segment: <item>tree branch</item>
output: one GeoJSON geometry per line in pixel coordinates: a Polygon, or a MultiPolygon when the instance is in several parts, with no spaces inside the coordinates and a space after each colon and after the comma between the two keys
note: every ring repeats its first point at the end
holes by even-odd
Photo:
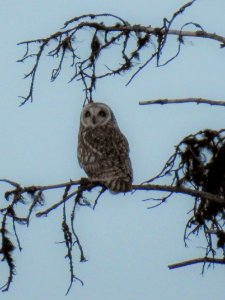
{"type": "MultiPolygon", "coordinates": [[[[194,197],[198,197],[205,198],[212,201],[222,204],[224,203],[225,199],[221,197],[216,196],[213,194],[205,192],[187,188],[180,186],[172,186],[152,184],[133,184],[132,187],[133,190],[149,191],[151,190],[158,191],[162,191],[175,193],[179,193],[189,195],[194,197]]],[[[88,192],[92,188],[100,185],[89,181],[85,178],[78,180],[71,180],[67,182],[62,183],[53,185],[37,186],[30,186],[21,188],[20,193],[29,193],[35,191],[43,191],[61,188],[66,188],[72,186],[76,186],[82,184],[85,179],[86,183],[86,187],[83,188],[83,191],[87,190],[88,192]]],[[[64,201],[60,201],[60,202],[55,204],[48,210],[45,212],[47,213],[51,210],[58,207],[64,201]]],[[[63,200],[67,201],[78,192],[76,191],[69,195],[63,200]]],[[[0,179],[0,181],[10,183],[14,185],[17,183],[10,181],[6,179],[0,179]]],[[[37,216],[41,216],[45,214],[42,212],[37,214],[37,216]]]]}
{"type": "MultiPolygon", "coordinates": [[[[81,29],[87,27],[106,32],[132,32],[137,33],[135,32],[143,33],[152,34],[156,36],[161,35],[175,35],[179,37],[183,37],[206,38],[217,41],[222,43],[221,47],[225,45],[225,37],[214,33],[207,32],[203,30],[191,31],[186,31],[171,29],[167,31],[167,30],[156,27],[137,25],[121,25],[117,24],[112,26],[108,26],[102,23],[90,22],[81,22],[79,25],[79,29],[81,29]]],[[[73,30],[73,28],[69,30],[73,30]]],[[[63,31],[60,32],[63,33],[63,31]]]]}
{"type": "Polygon", "coordinates": [[[169,104],[177,104],[190,103],[203,104],[207,104],[213,106],[225,106],[225,100],[220,101],[212,100],[201,98],[186,98],[182,99],[161,99],[144,101],[140,101],[139,104],[140,105],[151,105],[158,104],[162,105],[169,104]]]}
{"type": "Polygon", "coordinates": [[[134,185],[132,186],[134,190],[142,190],[146,191],[150,190],[161,191],[176,193],[179,193],[189,195],[194,197],[198,197],[205,198],[211,201],[222,204],[225,202],[225,199],[206,192],[195,190],[183,187],[171,186],[163,185],[145,184],[143,185],[134,185]]]}
{"type": "Polygon", "coordinates": [[[219,259],[220,258],[206,257],[202,257],[204,258],[200,258],[184,261],[182,262],[169,265],[168,266],[168,267],[170,270],[178,268],[184,267],[195,264],[201,263],[206,264],[206,263],[215,264],[225,264],[225,258],[219,259]]]}
{"type": "Polygon", "coordinates": [[[157,27],[145,26],[137,24],[133,25],[119,17],[108,13],[98,14],[85,14],[67,21],[61,30],[45,38],[30,40],[18,43],[18,45],[23,45],[26,47],[24,56],[18,62],[24,62],[30,58],[34,59],[33,68],[25,76],[25,78],[30,78],[30,87],[28,95],[23,98],[21,105],[33,100],[34,83],[37,69],[41,58],[45,52],[50,57],[58,59],[58,66],[52,70],[51,80],[54,81],[60,74],[67,52],[72,60],[71,66],[74,73],[70,78],[70,82],[74,80],[82,81],[84,87],[85,97],[85,101],[92,102],[92,94],[96,87],[97,81],[105,77],[127,73],[132,70],[133,74],[128,81],[127,85],[132,81],[135,76],[154,60],[156,60],[156,66],[164,66],[176,58],[180,53],[181,47],[184,43],[184,37],[205,38],[216,41],[221,43],[221,47],[225,47],[225,37],[217,34],[208,32],[203,29],[201,25],[191,22],[185,23],[179,30],[171,29],[174,20],[196,1],[194,0],[187,3],[175,12],[170,20],[164,18],[162,27],[157,27]],[[105,68],[97,68],[101,64],[100,55],[107,50],[112,51],[120,46],[120,56],[117,64],[112,67],[107,65],[103,62],[105,68]],[[164,62],[161,62],[169,36],[177,36],[177,49],[174,55],[164,62]],[[84,54],[79,45],[77,36],[88,28],[90,29],[91,37],[85,40],[86,46],[90,51],[84,54]],[[142,50],[147,47],[151,50],[144,57],[142,62],[141,60],[142,50]],[[183,30],[193,25],[197,30],[193,31],[183,30]],[[29,51],[32,45],[36,47],[34,52],[29,51]],[[106,24],[109,19],[110,23],[106,24]]]}
{"type": "MultiPolygon", "coordinates": [[[[44,205],[43,198],[44,191],[58,189],[62,189],[64,192],[62,197],[50,207],[36,213],[36,217],[46,216],[54,210],[63,205],[63,220],[62,227],[64,235],[64,240],[67,250],[67,256],[69,259],[71,280],[67,293],[70,289],[74,280],[82,281],[74,274],[73,259],[73,246],[77,244],[80,254],[80,261],[85,261],[83,250],[77,234],[74,229],[75,213],[75,209],[78,205],[91,206],[91,205],[86,199],[84,193],[90,191],[97,186],[101,186],[102,188],[92,206],[94,208],[98,202],[99,197],[105,192],[105,188],[97,182],[91,182],[86,178],[82,178],[79,180],[70,180],[70,181],[58,184],[40,186],[35,186],[35,185],[23,187],[19,184],[13,181],[6,179],[0,179],[0,182],[8,184],[13,187],[13,189],[5,193],[5,198],[8,202],[5,207],[1,208],[0,212],[3,216],[2,227],[1,233],[3,242],[13,245],[10,239],[5,234],[6,230],[5,226],[6,220],[12,220],[14,232],[19,248],[21,248],[19,238],[16,231],[15,226],[16,223],[29,226],[29,221],[34,209],[44,205]],[[70,200],[74,201],[70,219],[70,223],[67,222],[66,203],[70,200]],[[20,215],[21,208],[17,212],[17,207],[27,205],[27,211],[26,215],[21,217],[20,215]]],[[[145,183],[146,184],[134,184],[132,187],[133,191],[151,191],[168,192],[169,195],[158,200],[162,203],[174,193],[179,193],[188,195],[199,199],[208,199],[206,200],[220,205],[224,205],[225,199],[217,195],[202,191],[187,188],[183,186],[169,185],[161,185],[145,183]]],[[[8,290],[13,278],[15,268],[12,258],[11,253],[14,248],[2,248],[0,253],[10,258],[7,261],[9,269],[9,275],[8,280],[2,288],[3,291],[8,290]]],[[[216,233],[222,244],[223,244],[223,233],[222,229],[216,233]]],[[[210,247],[207,252],[210,252],[214,251],[209,240],[210,247]]],[[[175,268],[173,265],[169,268],[175,268]]]]}

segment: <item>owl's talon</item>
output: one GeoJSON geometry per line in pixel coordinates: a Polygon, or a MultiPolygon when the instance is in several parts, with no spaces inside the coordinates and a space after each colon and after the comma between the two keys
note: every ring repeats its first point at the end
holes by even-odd
{"type": "Polygon", "coordinates": [[[91,182],[90,181],[88,178],[82,177],[80,180],[80,186],[84,187],[90,185],[91,182]]]}

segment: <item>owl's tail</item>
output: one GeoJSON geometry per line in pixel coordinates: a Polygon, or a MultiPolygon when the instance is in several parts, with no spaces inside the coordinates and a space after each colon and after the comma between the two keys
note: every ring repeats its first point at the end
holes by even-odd
{"type": "Polygon", "coordinates": [[[118,178],[109,179],[111,180],[104,183],[105,185],[111,192],[116,193],[123,192],[127,192],[131,190],[132,190],[132,185],[131,178],[127,177],[122,177],[118,178]]]}

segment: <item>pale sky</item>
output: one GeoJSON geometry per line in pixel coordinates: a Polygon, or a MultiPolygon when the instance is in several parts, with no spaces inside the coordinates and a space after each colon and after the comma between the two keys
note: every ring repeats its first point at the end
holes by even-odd
{"type": "MultiPolygon", "coordinates": [[[[170,271],[167,266],[172,263],[204,256],[204,242],[202,238],[191,239],[188,249],[184,247],[183,239],[184,227],[189,217],[187,213],[193,205],[193,198],[182,196],[174,196],[165,204],[152,210],[146,209],[151,203],[142,201],[146,196],[157,197],[158,193],[149,194],[136,192],[132,195],[110,195],[107,191],[100,200],[95,211],[84,207],[79,208],[76,219],[76,229],[84,249],[88,261],[81,264],[76,259],[76,250],[74,250],[76,275],[84,281],[84,287],[75,282],[68,296],[64,296],[69,284],[69,273],[68,262],[64,258],[66,250],[62,244],[56,244],[64,239],[61,230],[62,209],[52,212],[48,218],[37,218],[33,216],[29,228],[18,227],[23,252],[15,251],[16,275],[9,291],[0,296],[5,300],[43,299],[110,300],[164,300],[168,299],[179,300],[224,300],[225,267],[217,265],[201,275],[201,264],[170,271]]],[[[52,62],[48,57],[44,57],[37,74],[34,93],[34,102],[19,108],[19,95],[24,95],[28,92],[29,82],[22,79],[25,73],[29,71],[30,63],[20,64],[16,62],[23,55],[25,48],[17,46],[18,42],[47,36],[59,30],[65,21],[82,14],[107,12],[118,15],[133,24],[151,25],[161,27],[164,16],[168,18],[186,1],[149,0],[99,1],[56,0],[22,1],[1,1],[1,26],[0,85],[1,98],[0,103],[0,127],[1,143],[0,178],[7,178],[18,182],[22,185],[41,185],[61,183],[72,179],[76,180],[85,175],[78,164],[76,156],[77,135],[79,126],[79,117],[84,97],[81,83],[73,82],[68,84],[71,73],[67,65],[55,83],[50,82],[52,62]]],[[[100,82],[94,95],[95,100],[107,103],[113,109],[120,127],[129,140],[135,183],[139,183],[157,174],[174,150],[174,146],[185,136],[206,128],[219,129],[224,128],[225,109],[191,104],[176,106],[139,106],[138,101],[165,98],[176,98],[199,97],[223,101],[225,72],[224,63],[224,49],[220,49],[218,42],[202,39],[186,38],[180,56],[166,67],[156,68],[154,63],[142,71],[127,88],[125,85],[130,76],[112,77],[100,82]]],[[[199,0],[176,21],[173,28],[178,29],[186,22],[198,22],[206,31],[225,36],[225,0],[199,0]]],[[[46,208],[62,196],[56,192],[46,194],[46,208]]],[[[176,51],[175,38],[169,42],[166,56],[176,51]]],[[[8,270],[2,265],[0,276],[0,285],[4,284],[8,270]]],[[[2,184],[0,188],[2,195],[8,186],[2,184]]]]}

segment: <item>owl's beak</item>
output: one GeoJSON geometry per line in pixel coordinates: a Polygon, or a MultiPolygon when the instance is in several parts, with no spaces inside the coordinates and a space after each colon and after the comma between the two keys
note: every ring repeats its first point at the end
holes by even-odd
{"type": "Polygon", "coordinates": [[[92,121],[95,126],[96,122],[96,117],[94,116],[93,115],[92,120],[92,121]]]}

